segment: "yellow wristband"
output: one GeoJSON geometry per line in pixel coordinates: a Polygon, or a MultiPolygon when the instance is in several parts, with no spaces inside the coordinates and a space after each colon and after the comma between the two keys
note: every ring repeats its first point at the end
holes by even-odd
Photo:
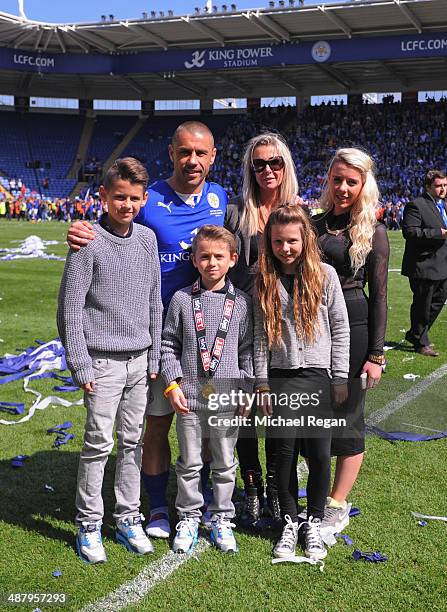
{"type": "Polygon", "coordinates": [[[176,381],[175,383],[173,383],[166,388],[163,393],[165,398],[167,398],[170,392],[175,389],[179,387],[179,385],[176,381]]]}
{"type": "Polygon", "coordinates": [[[270,392],[270,387],[265,385],[265,386],[258,387],[256,390],[257,393],[261,393],[270,392]]]}

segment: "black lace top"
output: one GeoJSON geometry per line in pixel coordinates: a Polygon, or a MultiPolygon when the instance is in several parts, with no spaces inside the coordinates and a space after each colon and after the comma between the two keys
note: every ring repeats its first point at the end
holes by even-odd
{"type": "Polygon", "coordinates": [[[387,286],[389,251],[389,244],[385,226],[381,223],[377,223],[372,242],[372,249],[368,255],[365,264],[355,274],[350,262],[349,251],[351,244],[347,227],[350,220],[350,213],[336,216],[329,212],[314,217],[313,221],[318,233],[319,244],[323,254],[324,261],[336,269],[343,291],[354,288],[363,288],[368,284],[368,319],[369,353],[377,355],[383,354],[383,349],[387,318],[387,286]],[[329,230],[345,230],[337,235],[332,235],[329,230]]]}

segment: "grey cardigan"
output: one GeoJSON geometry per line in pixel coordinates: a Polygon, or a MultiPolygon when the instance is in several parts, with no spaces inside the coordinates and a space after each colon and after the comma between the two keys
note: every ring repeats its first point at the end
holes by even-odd
{"type": "Polygon", "coordinates": [[[341,381],[336,379],[347,379],[349,370],[349,355],[350,333],[348,317],[345,301],[337,274],[333,267],[323,263],[322,266],[325,273],[324,289],[318,317],[319,321],[319,329],[316,340],[313,344],[308,344],[296,335],[293,313],[293,299],[278,280],[282,307],[282,338],[279,345],[274,345],[269,352],[263,321],[263,316],[257,296],[254,297],[254,357],[255,373],[257,384],[264,382],[268,379],[268,370],[274,368],[282,369],[317,368],[326,369],[332,378],[334,384],[341,381]]]}

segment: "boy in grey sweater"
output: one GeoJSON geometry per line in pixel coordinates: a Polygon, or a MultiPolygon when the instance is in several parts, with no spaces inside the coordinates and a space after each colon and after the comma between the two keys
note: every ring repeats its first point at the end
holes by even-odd
{"type": "Polygon", "coordinates": [[[232,500],[237,462],[233,454],[238,432],[238,411],[243,412],[244,391],[251,391],[253,370],[252,357],[253,328],[251,298],[235,288],[226,276],[230,267],[235,265],[237,258],[235,238],[228,230],[212,225],[205,225],[199,230],[192,244],[192,261],[201,276],[194,284],[175,293],[170,304],[163,332],[161,372],[166,385],[165,394],[177,414],[176,425],[180,454],[176,467],[178,492],[176,502],[179,519],[172,549],[177,552],[191,552],[197,542],[199,522],[204,501],[200,481],[202,438],[209,438],[213,489],[213,500],[207,509],[211,514],[211,540],[222,552],[237,551],[237,545],[232,531],[234,512],[232,500]]]}
{"type": "Polygon", "coordinates": [[[57,320],[60,336],[66,351],[66,360],[75,382],[84,389],[84,400],[87,412],[84,442],[79,464],[76,501],[78,533],[75,546],[79,555],[87,563],[99,563],[107,560],[101,537],[101,528],[104,509],[101,493],[105,465],[113,447],[113,428],[116,423],[117,451],[115,478],[116,503],[114,516],[117,526],[116,539],[132,551],[142,555],[153,551],[152,544],[143,531],[139,509],[143,425],[148,391],[148,377],[154,379],[159,371],[162,319],[162,307],[160,287],[160,270],[155,236],[151,230],[132,222],[147,199],[148,174],[141,163],[131,157],[117,160],[108,171],[100,190],[100,196],[108,211],[96,227],[97,239],[80,251],[68,253],[59,294],[57,320]]]}

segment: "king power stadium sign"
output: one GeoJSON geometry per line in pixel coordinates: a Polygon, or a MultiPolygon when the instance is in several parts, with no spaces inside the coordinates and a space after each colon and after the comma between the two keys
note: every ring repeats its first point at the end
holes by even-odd
{"type": "Polygon", "coordinates": [[[447,56],[447,33],[439,33],[431,35],[390,37],[375,37],[346,40],[323,40],[312,42],[218,48],[151,52],[117,55],[90,54],[86,56],[75,54],[42,54],[5,48],[0,48],[0,70],[8,70],[32,72],[64,74],[122,74],[166,71],[187,72],[205,70],[219,70],[309,64],[314,63],[398,59],[447,56]]]}

